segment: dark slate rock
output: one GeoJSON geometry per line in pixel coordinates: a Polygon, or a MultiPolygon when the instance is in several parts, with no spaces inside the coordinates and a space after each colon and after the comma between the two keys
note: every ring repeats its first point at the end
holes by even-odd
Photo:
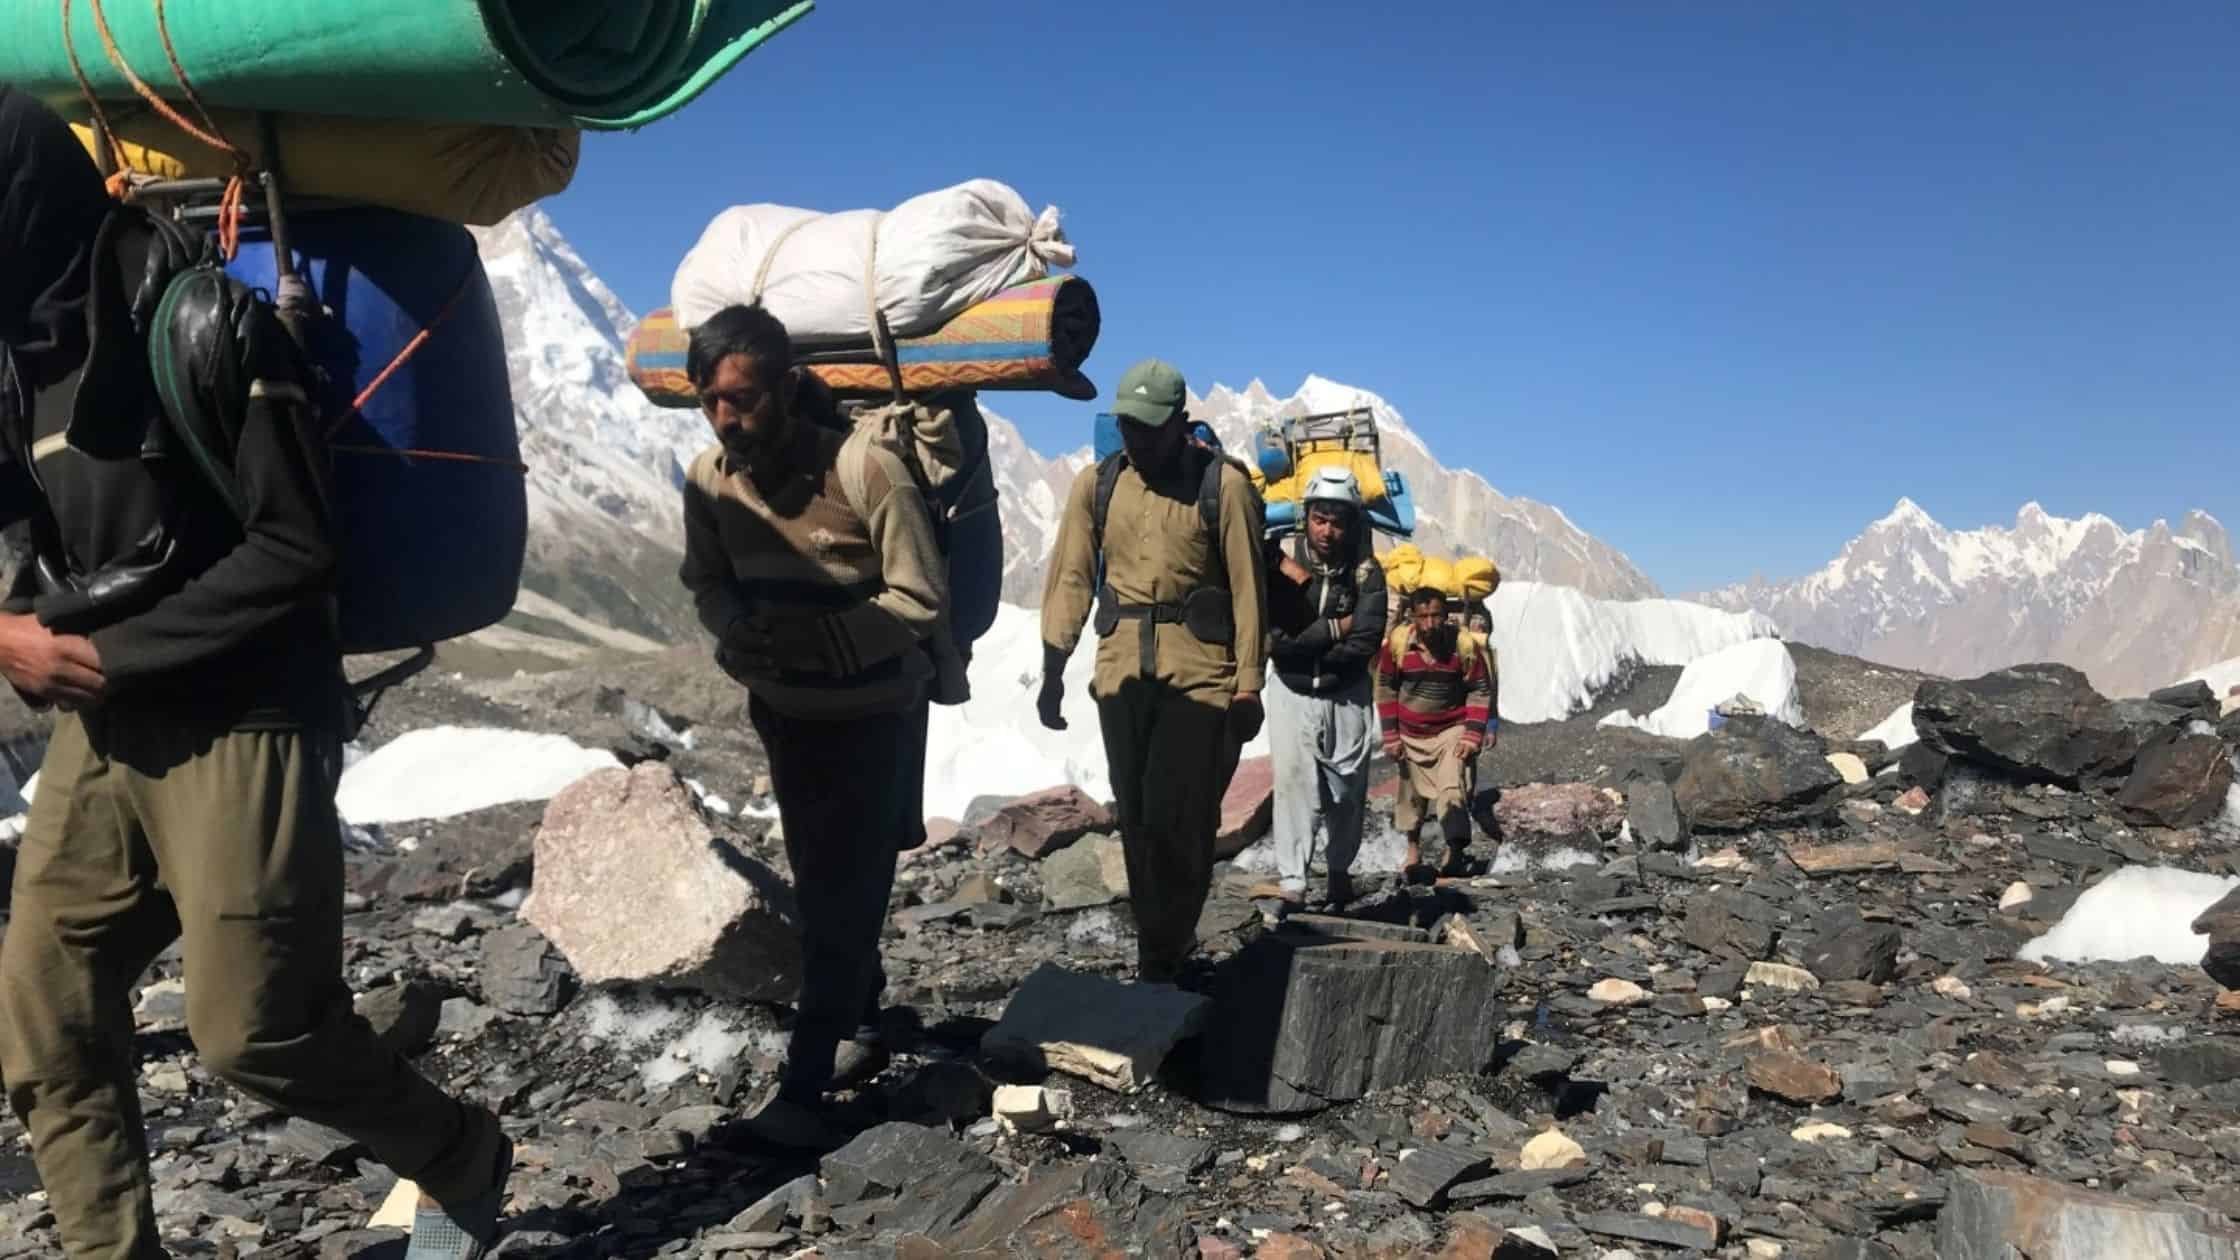
{"type": "Polygon", "coordinates": [[[523,1016],[551,1016],[564,1008],[574,992],[575,978],[567,963],[536,927],[526,923],[514,923],[484,936],[482,944],[482,965],[479,977],[485,1000],[496,1009],[523,1016]]]}
{"type": "Polygon", "coordinates": [[[1448,1191],[1448,1201],[1459,1204],[1499,1200],[1521,1200],[1535,1194],[1582,1184],[1592,1179],[1596,1172],[1590,1165],[1561,1169],[1508,1172],[1489,1178],[1465,1182],[1448,1191]]]}
{"type": "Polygon", "coordinates": [[[2240,988],[2240,888],[2236,888],[2192,921],[2192,931],[2211,938],[2201,966],[2218,984],[2227,989],[2240,988]]]}
{"type": "Polygon", "coordinates": [[[436,1039],[446,993],[441,988],[424,980],[409,979],[368,991],[356,998],[355,1009],[371,1026],[384,1049],[408,1057],[418,1054],[436,1039]]]}
{"type": "Polygon", "coordinates": [[[1882,985],[1894,978],[1903,941],[1901,931],[1892,924],[1866,922],[1849,909],[1817,920],[1814,940],[1808,948],[1804,960],[1808,969],[1823,982],[1859,981],[1882,985]]]}
{"type": "Polygon", "coordinates": [[[2240,1044],[2225,1038],[2193,1037],[2177,1044],[2160,1049],[2154,1057],[2162,1075],[2173,1083],[2201,1088],[2240,1078],[2240,1044]]]}
{"type": "Polygon", "coordinates": [[[1165,1169],[1192,1176],[1211,1166],[1215,1153],[1214,1144],[1206,1140],[1140,1130],[1123,1130],[1107,1138],[1107,1144],[1117,1151],[1131,1166],[1140,1170],[1165,1169]]]}
{"type": "Polygon", "coordinates": [[[2174,728],[2157,733],[2141,749],[2134,770],[2117,795],[2115,804],[2135,823],[2176,828],[2198,826],[2221,814],[2235,775],[2226,743],[2214,734],[2185,733],[2174,728]]]}
{"type": "Polygon", "coordinates": [[[1450,1190],[1458,1184],[1480,1177],[1490,1167],[1490,1158],[1480,1152],[1443,1145],[1436,1145],[1417,1149],[1404,1155],[1390,1171],[1390,1188],[1407,1202],[1419,1208],[1434,1209],[1445,1206],[1450,1190]]]}
{"type": "Polygon", "coordinates": [[[2059,783],[2067,786],[2119,776],[2132,765],[2146,734],[2137,725],[2149,715],[2123,713],[2092,689],[2082,672],[2062,664],[2029,664],[1964,681],[1929,680],[1917,689],[1914,714],[1923,742],[1936,750],[2026,781],[2059,783]]]}
{"type": "Polygon", "coordinates": [[[839,1150],[825,1156],[819,1167],[825,1182],[827,1203],[836,1206],[891,1195],[913,1185],[978,1173],[994,1174],[995,1166],[982,1154],[932,1129],[901,1122],[889,1122],[865,1131],[839,1150]]]}
{"type": "Polygon", "coordinates": [[[1658,851],[1675,850],[1685,845],[1685,833],[1682,829],[1672,788],[1661,777],[1636,780],[1627,787],[1627,821],[1634,840],[1643,849],[1658,851]]]}
{"type": "Polygon", "coordinates": [[[1752,913],[1752,903],[1760,904],[1757,899],[1740,893],[1722,890],[1699,893],[1689,898],[1687,913],[1682,925],[1682,938],[1698,949],[1747,962],[1765,959],[1771,954],[1774,938],[1773,928],[1752,913]]]}
{"type": "Polygon", "coordinates": [[[2240,1254],[2240,1231],[2187,1205],[2147,1202],[2010,1172],[1962,1169],[1951,1178],[1948,1202],[1938,1217],[1936,1253],[1939,1260],[2006,1260],[2018,1253],[2090,1257],[2151,1256],[2161,1260],[2231,1260],[2240,1254]]]}
{"type": "Polygon", "coordinates": [[[1669,1217],[1659,1218],[1629,1213],[1603,1212],[1580,1217],[1577,1224],[1590,1234],[1706,1251],[1715,1250],[1719,1241],[1718,1231],[1706,1229],[1690,1221],[1669,1217]]]}
{"type": "Polygon", "coordinates": [[[1828,817],[1841,800],[1844,783],[1839,773],[1826,760],[1823,743],[1807,733],[1771,721],[1744,726],[1734,723],[1692,740],[1675,792],[1676,804],[1692,829],[1728,831],[1806,823],[1828,817]]]}
{"type": "Polygon", "coordinates": [[[1378,1090],[1440,1076],[1484,1071],[1497,1047],[1499,972],[1473,951],[1405,941],[1348,940],[1284,933],[1262,938],[1231,960],[1218,984],[1200,1042],[1200,1102],[1234,1112],[1294,1113],[1316,1110],[1378,1090]]]}

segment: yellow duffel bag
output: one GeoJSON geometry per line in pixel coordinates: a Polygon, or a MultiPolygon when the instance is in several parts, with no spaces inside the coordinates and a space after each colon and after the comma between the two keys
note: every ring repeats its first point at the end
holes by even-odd
{"type": "MultiPolygon", "coordinates": [[[[1318,471],[1326,465],[1337,464],[1351,471],[1366,508],[1383,501],[1388,493],[1383,473],[1375,457],[1365,452],[1334,450],[1301,453],[1292,473],[1278,480],[1256,485],[1267,502],[1295,502],[1318,471]]],[[[1256,467],[1247,465],[1257,484],[1262,482],[1256,467]]]]}
{"type": "Polygon", "coordinates": [[[1381,554],[1378,559],[1385,571],[1388,590],[1398,594],[1405,594],[1413,591],[1418,584],[1424,563],[1424,556],[1413,542],[1398,545],[1381,554]]]}
{"type": "MultiPolygon", "coordinates": [[[[463,224],[492,225],[531,203],[564,190],[573,179],[580,151],[580,132],[566,129],[404,122],[284,113],[273,118],[283,179],[288,193],[383,207],[463,224]]],[[[189,136],[150,110],[110,106],[107,114],[118,138],[117,164],[140,173],[167,179],[226,178],[236,173],[230,156],[189,136]]],[[[254,113],[216,109],[211,115],[221,136],[263,162],[262,140],[254,113]]],[[[90,155],[96,150],[91,126],[74,123],[72,128],[90,155]]]]}
{"type": "Polygon", "coordinates": [[[1461,589],[1454,592],[1467,602],[1481,601],[1489,597],[1498,588],[1500,577],[1497,566],[1490,558],[1479,556],[1457,558],[1453,563],[1453,579],[1461,589]]]}

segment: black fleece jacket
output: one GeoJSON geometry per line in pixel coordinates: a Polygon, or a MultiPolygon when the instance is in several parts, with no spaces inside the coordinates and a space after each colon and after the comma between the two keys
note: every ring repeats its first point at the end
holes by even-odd
{"type": "Polygon", "coordinates": [[[30,452],[30,468],[10,468],[0,500],[0,524],[27,519],[32,546],[50,571],[71,576],[60,588],[41,581],[36,563],[22,564],[7,599],[9,612],[32,612],[53,629],[89,636],[100,656],[108,690],[96,709],[123,717],[189,720],[223,729],[270,729],[334,722],[342,712],[340,655],[329,612],[336,563],[323,457],[287,335],[268,314],[249,336],[249,381],[234,465],[247,515],[239,523],[198,473],[181,460],[148,459],[141,445],[159,419],[145,348],[125,313],[153,232],[133,209],[109,209],[90,222],[86,198],[53,194],[99,179],[63,127],[66,153],[18,95],[0,91],[0,155],[11,163],[0,228],[25,239],[90,242],[107,219],[120,216],[99,250],[54,254],[87,274],[48,276],[25,288],[42,299],[31,311],[0,312],[0,419],[7,452],[30,452]],[[130,599],[100,602],[71,587],[118,565],[144,565],[156,575],[130,599]],[[56,304],[50,295],[74,290],[87,300],[56,304]]]}
{"type": "Polygon", "coordinates": [[[1328,695],[1365,682],[1385,632],[1387,604],[1383,568],[1365,548],[1356,548],[1356,557],[1328,567],[1315,560],[1303,537],[1295,534],[1276,545],[1309,571],[1311,578],[1303,587],[1282,576],[1272,555],[1269,564],[1270,581],[1271,663],[1286,687],[1297,694],[1328,695]],[[1337,634],[1337,622],[1351,616],[1350,630],[1337,634]]]}

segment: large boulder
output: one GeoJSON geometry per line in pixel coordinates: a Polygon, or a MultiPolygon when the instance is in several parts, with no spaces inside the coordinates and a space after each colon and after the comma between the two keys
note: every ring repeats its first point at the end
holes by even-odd
{"type": "Polygon", "coordinates": [[[1937,752],[1966,760],[2018,780],[2074,786],[2117,778],[2130,768],[2147,736],[2181,716],[2179,711],[2144,700],[2119,707],[2094,691],[2081,671],[2059,664],[2022,665],[1965,681],[1925,681],[1916,692],[1914,717],[1924,743],[1937,752]]]}
{"type": "Polygon", "coordinates": [[[2160,689],[2149,694],[2147,701],[2181,711],[2187,719],[2214,723],[2219,719],[2221,706],[2219,699],[2206,681],[2197,680],[2160,689]]]}
{"type": "Polygon", "coordinates": [[[979,825],[980,846],[983,853],[1008,848],[1029,859],[1039,859],[1074,843],[1085,835],[1113,829],[1114,820],[1110,811],[1076,786],[1066,785],[1031,794],[1003,805],[979,825]]]}
{"type": "Polygon", "coordinates": [[[2231,755],[2223,740],[2213,733],[2187,733],[2171,727],[2150,738],[2138,754],[2133,771],[2115,798],[2117,806],[2135,823],[2173,827],[2197,826],[2216,817],[2223,809],[2234,778],[2231,755]]]}
{"type": "Polygon", "coordinates": [[[1843,777],[1826,760],[1824,745],[1811,735],[1775,721],[1730,722],[1725,728],[1693,739],[1673,794],[1681,814],[1694,830],[1731,831],[1805,823],[1827,817],[1842,798],[1843,777]]]}
{"type": "Polygon", "coordinates": [[[2195,1207],[2174,1203],[2152,1203],[2006,1171],[1960,1169],[1951,1177],[1946,1204],[1939,1214],[1935,1253],[1939,1260],[2000,1260],[2019,1255],[2035,1260],[2113,1260],[2117,1257],[2153,1257],[2157,1260],[2240,1260],[2240,1233],[2195,1207]]]}
{"type": "Polygon", "coordinates": [[[1301,1113],[1356,1100],[1368,1093],[1442,1076],[1481,1073],[1498,1045],[1500,971],[1473,950],[1429,943],[1425,933],[1403,930],[1386,937],[1369,937],[1375,926],[1334,920],[1294,921],[1279,933],[1260,938],[1231,961],[1220,984],[1200,1046],[1199,1101],[1224,1110],[1247,1113],[1301,1113]]]}
{"type": "Polygon", "coordinates": [[[778,874],[709,829],[688,787],[668,767],[649,761],[633,768],[598,771],[566,789],[550,803],[536,841],[534,888],[520,913],[552,943],[587,984],[638,983],[758,1001],[789,1001],[798,989],[801,957],[798,913],[792,890],[778,874]]]}

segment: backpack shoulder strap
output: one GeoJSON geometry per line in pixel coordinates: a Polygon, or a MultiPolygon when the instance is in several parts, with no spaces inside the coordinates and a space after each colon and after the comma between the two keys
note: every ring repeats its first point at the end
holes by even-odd
{"type": "Polygon", "coordinates": [[[856,428],[843,440],[836,457],[836,466],[844,499],[848,507],[860,518],[868,521],[870,514],[866,502],[871,443],[866,428],[856,428]]]}
{"type": "Polygon", "coordinates": [[[233,468],[233,444],[238,435],[239,418],[214,414],[222,399],[248,387],[239,377],[239,331],[233,324],[237,284],[216,267],[194,266],[175,273],[165,285],[149,325],[148,348],[149,367],[164,419],[192,462],[238,521],[247,518],[246,502],[233,468]]]}
{"type": "Polygon", "coordinates": [[[1125,454],[1115,452],[1097,465],[1097,479],[1091,507],[1092,513],[1093,540],[1096,552],[1101,556],[1103,550],[1102,543],[1111,505],[1121,473],[1127,467],[1125,454]]]}

